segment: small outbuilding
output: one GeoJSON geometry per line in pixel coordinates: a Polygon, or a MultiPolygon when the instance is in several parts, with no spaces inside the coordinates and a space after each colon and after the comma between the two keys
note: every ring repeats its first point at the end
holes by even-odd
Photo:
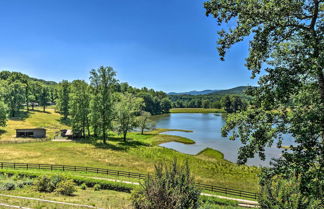
{"type": "Polygon", "coordinates": [[[34,129],[16,129],[16,136],[17,138],[21,137],[36,138],[46,138],[46,129],[40,128],[36,128],[34,129]]]}

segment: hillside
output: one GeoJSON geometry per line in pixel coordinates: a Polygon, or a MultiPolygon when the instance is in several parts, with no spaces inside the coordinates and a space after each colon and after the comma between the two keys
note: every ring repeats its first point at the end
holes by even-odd
{"type": "Polygon", "coordinates": [[[242,94],[244,90],[248,88],[248,86],[238,86],[233,88],[222,90],[207,90],[197,91],[195,90],[187,92],[182,92],[176,93],[178,92],[171,92],[167,94],[169,95],[193,95],[191,96],[200,95],[211,95],[209,94],[216,95],[233,94],[242,94]]]}

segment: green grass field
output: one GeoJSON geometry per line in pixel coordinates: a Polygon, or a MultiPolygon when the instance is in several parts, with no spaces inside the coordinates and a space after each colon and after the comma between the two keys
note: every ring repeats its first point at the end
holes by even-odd
{"type": "MultiPolygon", "coordinates": [[[[190,166],[193,174],[198,182],[211,184],[254,192],[258,190],[258,179],[257,175],[260,171],[259,168],[247,166],[240,166],[222,159],[218,152],[211,154],[214,151],[208,150],[199,155],[194,156],[177,152],[173,150],[157,146],[160,143],[171,141],[176,141],[184,143],[193,143],[192,140],[181,137],[171,136],[159,133],[169,130],[156,130],[143,135],[136,133],[129,133],[128,140],[125,144],[120,137],[112,134],[107,145],[98,140],[86,141],[85,140],[68,142],[53,142],[51,141],[45,142],[18,144],[0,144],[0,160],[7,162],[14,162],[37,163],[60,164],[94,167],[106,168],[145,173],[153,172],[155,163],[160,162],[171,162],[175,158],[182,162],[188,160],[190,166]]],[[[24,123],[27,125],[34,124],[35,126],[46,127],[53,133],[66,125],[60,124],[60,116],[50,109],[49,113],[33,112],[29,117],[22,121],[10,121],[1,139],[5,140],[16,127],[25,127],[24,123]]]]}
{"type": "Polygon", "coordinates": [[[172,108],[174,109],[170,109],[170,113],[224,113],[226,112],[222,109],[205,108],[172,108]]]}

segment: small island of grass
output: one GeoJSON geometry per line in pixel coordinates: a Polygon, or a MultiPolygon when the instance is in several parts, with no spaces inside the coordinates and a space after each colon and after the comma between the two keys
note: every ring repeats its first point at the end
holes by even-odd
{"type": "Polygon", "coordinates": [[[205,149],[199,152],[196,156],[204,158],[222,160],[224,159],[224,154],[221,152],[217,150],[215,150],[211,148],[205,148],[205,149]]]}

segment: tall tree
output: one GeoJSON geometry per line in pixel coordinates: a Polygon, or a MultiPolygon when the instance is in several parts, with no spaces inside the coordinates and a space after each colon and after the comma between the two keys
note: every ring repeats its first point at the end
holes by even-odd
{"type": "Polygon", "coordinates": [[[139,115],[137,119],[138,121],[138,125],[141,130],[141,134],[143,135],[144,134],[144,130],[147,129],[151,128],[153,126],[153,122],[154,121],[150,120],[151,114],[149,112],[141,111],[140,116],[139,115]]]}
{"type": "Polygon", "coordinates": [[[169,111],[171,108],[171,102],[169,98],[163,98],[161,101],[161,109],[162,113],[169,113],[169,111]]]}
{"type": "Polygon", "coordinates": [[[90,106],[90,99],[89,88],[88,84],[84,81],[78,80],[76,80],[71,83],[70,104],[70,111],[72,123],[72,129],[73,133],[78,133],[84,137],[85,139],[86,137],[86,132],[88,132],[88,137],[90,134],[90,130],[89,126],[90,126],[89,120],[90,106]]]}
{"type": "Polygon", "coordinates": [[[5,101],[8,106],[11,118],[17,116],[17,114],[23,106],[23,104],[25,101],[25,91],[24,87],[22,83],[18,81],[14,81],[16,82],[12,82],[9,84],[7,84],[5,99],[5,101]]]}
{"type": "Polygon", "coordinates": [[[69,97],[70,89],[70,85],[68,81],[64,80],[60,83],[59,82],[58,91],[58,97],[56,101],[58,109],[63,116],[64,119],[67,119],[69,114],[69,102],[70,98],[69,97]]]}
{"type": "MultiPolygon", "coordinates": [[[[264,178],[274,178],[277,174],[289,178],[293,175],[300,176],[300,193],[306,197],[312,196],[319,199],[323,198],[324,184],[324,83],[324,17],[323,10],[324,6],[322,0],[260,0],[244,1],[211,0],[205,3],[207,14],[215,17],[221,27],[223,23],[236,22],[229,28],[224,27],[219,33],[218,49],[222,60],[227,50],[234,44],[241,41],[246,37],[251,38],[249,54],[246,65],[252,72],[252,78],[262,71],[266,72],[259,80],[259,87],[251,89],[249,93],[254,97],[251,106],[244,112],[227,117],[227,122],[222,134],[226,135],[233,129],[232,138],[240,138],[244,145],[239,152],[239,163],[245,163],[251,157],[258,153],[263,160],[265,147],[276,143],[280,146],[284,137],[283,133],[288,133],[294,136],[295,144],[290,146],[290,151],[284,151],[282,157],[276,161],[272,167],[264,170],[264,178]]],[[[303,208],[299,204],[296,208],[303,208]]]]}
{"type": "Polygon", "coordinates": [[[224,97],[222,102],[223,104],[224,110],[228,113],[232,113],[233,111],[232,106],[233,108],[232,102],[230,96],[228,96],[228,95],[224,97]]]}
{"type": "Polygon", "coordinates": [[[136,97],[133,95],[129,93],[125,92],[124,94],[119,94],[118,97],[118,101],[115,105],[116,125],[116,129],[119,134],[123,134],[123,138],[125,142],[127,138],[127,133],[138,126],[138,122],[137,117],[139,114],[144,104],[144,102],[142,98],[136,97]]]}
{"type": "Polygon", "coordinates": [[[108,131],[112,129],[113,110],[113,103],[112,96],[114,87],[117,81],[116,82],[115,76],[116,74],[112,67],[103,67],[103,66],[98,69],[90,71],[90,79],[93,92],[93,100],[96,100],[96,102],[93,102],[92,111],[97,111],[97,114],[93,114],[91,115],[99,118],[93,118],[94,126],[97,126],[101,128],[101,132],[103,137],[103,142],[106,143],[108,131]]]}
{"type": "Polygon", "coordinates": [[[5,91],[4,82],[1,82],[0,80],[0,126],[4,127],[5,125],[6,127],[7,121],[7,114],[8,110],[3,98],[5,97],[5,91]]]}
{"type": "Polygon", "coordinates": [[[50,95],[49,91],[50,91],[48,86],[42,85],[41,84],[38,97],[39,101],[39,105],[43,107],[43,112],[47,111],[46,110],[46,105],[47,107],[49,100],[50,102],[50,95]]]}

